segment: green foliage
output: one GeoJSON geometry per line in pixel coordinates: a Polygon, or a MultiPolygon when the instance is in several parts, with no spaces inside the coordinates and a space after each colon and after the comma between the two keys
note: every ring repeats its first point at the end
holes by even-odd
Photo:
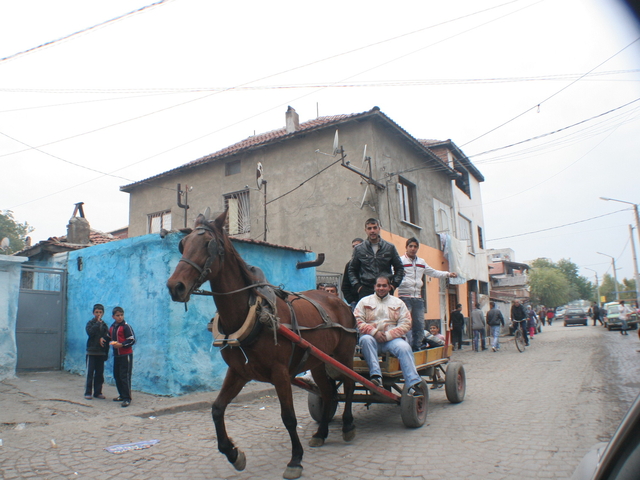
{"type": "Polygon", "coordinates": [[[25,237],[35,229],[26,222],[22,224],[15,221],[13,216],[13,212],[9,210],[0,212],[0,241],[4,238],[8,238],[10,243],[8,250],[2,251],[0,249],[0,253],[8,255],[23,249],[25,245],[25,237]]]}
{"type": "Polygon", "coordinates": [[[556,268],[546,267],[533,269],[529,276],[530,293],[535,304],[551,307],[557,307],[565,304],[569,301],[570,295],[570,285],[563,273],[556,268]]]}
{"type": "Polygon", "coordinates": [[[531,263],[532,269],[529,282],[532,296],[541,304],[551,307],[556,307],[578,299],[593,301],[595,299],[594,286],[587,278],[578,275],[578,266],[567,259],[562,259],[556,263],[545,258],[538,258],[531,263]],[[559,289],[554,292],[552,288],[559,289]]]}

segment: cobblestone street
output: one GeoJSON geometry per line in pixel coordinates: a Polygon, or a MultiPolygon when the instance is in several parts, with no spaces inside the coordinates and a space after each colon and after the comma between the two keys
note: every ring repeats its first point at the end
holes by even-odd
{"type": "MultiPolygon", "coordinates": [[[[639,344],[636,331],[625,337],[598,327],[570,327],[555,325],[544,330],[524,353],[518,353],[510,337],[504,338],[501,352],[454,352],[454,358],[464,363],[467,375],[466,401],[456,405],[448,403],[443,389],[431,391],[428,422],[420,429],[405,429],[397,406],[376,404],[368,410],[361,404],[353,405],[358,436],[348,445],[342,439],[338,414],[331,424],[329,437],[324,447],[313,449],[306,446],[317,425],[308,414],[306,393],[295,389],[298,426],[305,448],[303,479],[423,478],[428,479],[501,479],[568,478],[592,444],[608,440],[640,388],[639,344]]],[[[230,435],[247,456],[247,469],[238,473],[217,450],[211,414],[205,409],[159,415],[122,408],[110,401],[94,401],[92,414],[55,415],[55,404],[48,413],[51,421],[26,422],[23,429],[15,421],[1,424],[0,470],[3,479],[112,479],[222,479],[280,478],[290,456],[290,441],[281,421],[278,400],[272,396],[263,396],[228,406],[226,419],[230,435]],[[104,447],[154,439],[160,442],[148,449],[116,454],[107,453],[104,447]]],[[[20,395],[14,394],[2,401],[21,401],[20,395]]],[[[78,403],[82,403],[82,388],[77,391],[78,403]]]]}

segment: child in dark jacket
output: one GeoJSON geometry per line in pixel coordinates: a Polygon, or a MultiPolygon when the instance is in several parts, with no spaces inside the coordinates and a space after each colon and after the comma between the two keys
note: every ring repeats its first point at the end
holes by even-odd
{"type": "Polygon", "coordinates": [[[102,319],[104,312],[104,306],[100,304],[96,304],[93,308],[93,312],[94,318],[89,321],[86,326],[86,332],[88,336],[86,355],[86,359],[87,375],[85,389],[85,399],[99,398],[104,399],[105,397],[102,392],[102,388],[104,383],[104,364],[108,357],[110,336],[108,327],[102,319]]]}
{"type": "Polygon", "coordinates": [[[133,361],[133,352],[132,347],[135,343],[135,335],[131,326],[124,321],[124,310],[120,307],[114,307],[112,317],[115,321],[110,328],[111,340],[110,344],[113,348],[114,360],[113,373],[119,395],[113,401],[122,401],[122,407],[128,407],[131,402],[131,380],[133,361]]]}

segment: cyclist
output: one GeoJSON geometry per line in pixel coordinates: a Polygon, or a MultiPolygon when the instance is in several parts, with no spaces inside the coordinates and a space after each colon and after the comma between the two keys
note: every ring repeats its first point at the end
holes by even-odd
{"type": "Polygon", "coordinates": [[[511,311],[511,318],[512,324],[514,331],[519,327],[522,331],[526,346],[530,345],[529,344],[529,339],[527,329],[527,314],[523,305],[521,305],[519,300],[515,300],[512,306],[511,311]]]}

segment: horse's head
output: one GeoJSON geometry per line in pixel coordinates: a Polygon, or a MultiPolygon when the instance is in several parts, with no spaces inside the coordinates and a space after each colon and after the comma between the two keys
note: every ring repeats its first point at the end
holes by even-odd
{"type": "Polygon", "coordinates": [[[187,235],[180,240],[179,249],[182,256],[174,272],[166,283],[173,301],[182,302],[187,302],[192,292],[197,289],[206,281],[217,276],[222,266],[225,250],[225,235],[223,229],[227,212],[225,211],[211,223],[203,214],[197,216],[193,230],[183,230],[187,235]]]}

